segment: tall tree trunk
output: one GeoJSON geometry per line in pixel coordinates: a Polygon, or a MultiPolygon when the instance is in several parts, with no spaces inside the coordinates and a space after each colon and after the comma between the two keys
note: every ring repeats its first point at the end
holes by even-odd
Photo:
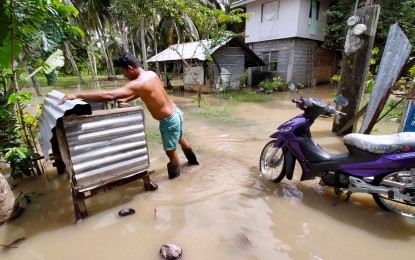
{"type": "MultiPolygon", "coordinates": [[[[107,37],[105,35],[105,28],[102,24],[100,20],[98,20],[99,23],[102,29],[102,33],[105,46],[105,50],[106,50],[109,62],[110,69],[111,73],[111,80],[116,79],[116,75],[114,65],[113,65],[111,53],[109,49],[109,42],[107,41],[107,37]]],[[[112,29],[110,26],[110,30],[112,29]]]]}
{"type": "MultiPolygon", "coordinates": [[[[180,56],[183,64],[185,66],[188,68],[193,80],[196,82],[198,82],[198,94],[197,99],[198,103],[198,107],[201,107],[201,102],[202,98],[201,93],[201,88],[202,86],[197,78],[188,62],[186,61],[176,49],[177,54],[180,56]]],[[[178,40],[177,41],[177,45],[181,44],[180,43],[180,37],[176,22],[175,24],[174,22],[173,25],[176,32],[178,40]]]]}
{"type": "Polygon", "coordinates": [[[142,57],[143,68],[146,70],[148,69],[147,60],[146,48],[145,37],[145,18],[143,17],[140,22],[140,33],[141,43],[142,57]]]}
{"type": "Polygon", "coordinates": [[[129,51],[130,53],[128,46],[128,32],[127,28],[125,24],[125,21],[122,21],[120,24],[119,20],[117,23],[120,31],[121,31],[121,38],[123,46],[123,51],[128,53],[129,51]]]}
{"type": "Polygon", "coordinates": [[[89,62],[90,68],[91,68],[92,78],[94,79],[96,78],[96,74],[94,66],[89,48],[89,45],[87,45],[87,54],[89,62]]]}
{"type": "MultiPolygon", "coordinates": [[[[39,82],[36,76],[37,75],[33,75],[31,78],[32,84],[36,92],[37,96],[41,97],[42,96],[43,96],[41,87],[39,82]]],[[[29,75],[33,73],[35,70],[31,67],[30,66],[26,68],[29,75]]]]}
{"type": "Polygon", "coordinates": [[[91,43],[90,48],[90,52],[92,60],[93,69],[95,77],[99,76],[98,75],[97,68],[96,58],[94,49],[94,45],[95,44],[91,43]]]}
{"type": "Polygon", "coordinates": [[[136,56],[135,48],[134,44],[134,40],[131,33],[130,34],[130,40],[131,44],[132,54],[135,58],[136,56]]]}
{"type": "MultiPolygon", "coordinates": [[[[152,24],[153,30],[154,46],[154,50],[156,55],[158,54],[158,44],[156,32],[155,26],[155,22],[153,20],[152,24]]],[[[161,75],[159,62],[156,62],[156,72],[159,76],[161,75]]]]}
{"type": "Polygon", "coordinates": [[[78,77],[81,84],[85,83],[85,82],[82,78],[80,74],[76,64],[73,58],[70,48],[69,42],[67,41],[64,42],[66,56],[70,62],[72,68],[75,72],[77,76],[78,77]]]}
{"type": "Polygon", "coordinates": [[[96,79],[97,75],[97,70],[95,54],[93,41],[90,37],[88,41],[85,41],[87,52],[88,57],[92,74],[92,78],[95,79],[96,79]]]}
{"type": "Polygon", "coordinates": [[[109,80],[114,78],[114,74],[112,69],[113,67],[111,66],[112,62],[108,54],[105,41],[105,38],[101,22],[98,19],[99,23],[99,26],[97,27],[97,31],[102,48],[104,56],[106,63],[108,74],[108,78],[109,80]]]}

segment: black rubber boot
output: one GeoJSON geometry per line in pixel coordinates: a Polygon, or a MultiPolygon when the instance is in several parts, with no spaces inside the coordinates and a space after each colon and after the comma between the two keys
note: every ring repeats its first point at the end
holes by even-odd
{"type": "Polygon", "coordinates": [[[187,149],[183,149],[183,151],[187,159],[189,164],[192,165],[199,165],[199,162],[198,162],[195,154],[191,148],[187,149]]]}
{"type": "Polygon", "coordinates": [[[180,169],[179,165],[174,165],[170,163],[168,163],[167,166],[168,173],[169,179],[172,179],[177,177],[180,176],[180,169]]]}

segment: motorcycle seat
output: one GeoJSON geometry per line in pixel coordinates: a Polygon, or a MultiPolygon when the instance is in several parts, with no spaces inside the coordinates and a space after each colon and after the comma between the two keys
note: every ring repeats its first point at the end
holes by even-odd
{"type": "Polygon", "coordinates": [[[368,152],[382,154],[386,153],[403,152],[415,151],[415,132],[404,132],[400,133],[387,135],[370,135],[354,133],[344,136],[343,140],[346,145],[349,145],[368,152]]]}

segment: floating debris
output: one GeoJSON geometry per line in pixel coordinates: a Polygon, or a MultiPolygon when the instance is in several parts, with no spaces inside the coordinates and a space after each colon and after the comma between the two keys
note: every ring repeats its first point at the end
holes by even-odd
{"type": "Polygon", "coordinates": [[[118,214],[120,215],[118,216],[124,216],[131,215],[135,213],[135,210],[131,208],[126,208],[128,209],[124,209],[120,210],[118,214]]]}
{"type": "Polygon", "coordinates": [[[162,257],[163,258],[169,260],[174,260],[180,258],[180,257],[182,254],[182,250],[180,246],[173,244],[166,244],[162,246],[160,250],[160,254],[162,257]]]}

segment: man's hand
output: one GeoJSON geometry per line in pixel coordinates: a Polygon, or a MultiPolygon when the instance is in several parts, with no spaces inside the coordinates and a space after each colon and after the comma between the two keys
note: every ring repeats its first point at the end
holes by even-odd
{"type": "Polygon", "coordinates": [[[64,104],[67,100],[70,100],[77,99],[77,95],[75,94],[67,94],[57,103],[60,105],[64,104]]]}
{"type": "Polygon", "coordinates": [[[128,103],[126,100],[126,98],[122,98],[124,99],[120,99],[114,100],[118,103],[128,103]]]}

